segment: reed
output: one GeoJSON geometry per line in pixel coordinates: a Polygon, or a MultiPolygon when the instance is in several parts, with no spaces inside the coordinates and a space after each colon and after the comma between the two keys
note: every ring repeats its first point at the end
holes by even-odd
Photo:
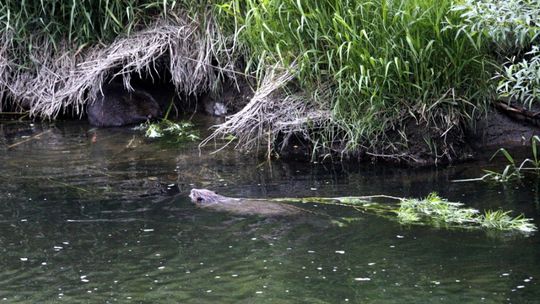
{"type": "MultiPolygon", "coordinates": [[[[395,154],[406,149],[408,141],[405,125],[407,121],[436,129],[439,136],[453,128],[458,129],[475,115],[485,109],[490,92],[491,63],[481,36],[462,31],[457,25],[461,22],[460,13],[451,10],[452,1],[404,0],[361,1],[333,0],[313,1],[243,0],[229,0],[217,6],[221,16],[234,21],[235,36],[245,53],[248,70],[261,81],[269,73],[268,66],[279,67],[283,73],[291,74],[291,90],[307,97],[304,102],[327,114],[328,119],[309,122],[291,119],[284,110],[281,121],[296,121],[296,128],[308,133],[317,153],[325,153],[337,146],[345,154],[364,149],[395,154]],[[395,129],[403,137],[390,139],[385,135],[395,129]]],[[[240,117],[233,117],[233,126],[225,130],[249,129],[252,134],[246,134],[244,143],[253,142],[254,138],[281,131],[278,124],[259,124],[260,132],[253,132],[253,126],[245,128],[240,117]]],[[[270,111],[261,111],[257,116],[264,117],[270,111]]],[[[287,107],[287,103],[277,103],[282,109],[287,107]]]]}

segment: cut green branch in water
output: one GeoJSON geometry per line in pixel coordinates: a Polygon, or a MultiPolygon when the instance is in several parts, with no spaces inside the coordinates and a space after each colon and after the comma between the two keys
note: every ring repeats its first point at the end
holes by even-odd
{"type": "Polygon", "coordinates": [[[381,195],[356,197],[324,198],[319,197],[305,198],[288,198],[272,199],[272,201],[294,203],[313,203],[346,206],[351,207],[359,211],[373,214],[395,220],[402,224],[415,225],[427,225],[437,227],[469,229],[481,229],[528,233],[536,232],[537,228],[530,218],[525,218],[523,214],[516,217],[510,215],[511,211],[498,210],[494,211],[489,210],[482,213],[477,209],[464,207],[462,203],[448,201],[440,197],[436,193],[432,193],[423,199],[404,198],[381,195]],[[381,198],[390,199],[391,203],[377,203],[372,200],[381,198]]]}

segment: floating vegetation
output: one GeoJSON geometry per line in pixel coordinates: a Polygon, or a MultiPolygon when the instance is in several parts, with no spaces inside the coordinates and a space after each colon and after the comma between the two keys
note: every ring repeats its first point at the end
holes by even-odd
{"type": "Polygon", "coordinates": [[[167,136],[174,137],[178,143],[179,142],[195,141],[200,139],[198,132],[194,129],[194,125],[190,122],[186,121],[175,122],[167,119],[164,119],[160,121],[155,123],[144,123],[135,128],[137,129],[145,131],[145,136],[152,138],[159,138],[167,136]]]}
{"type": "Polygon", "coordinates": [[[510,216],[511,211],[496,210],[496,211],[489,210],[482,213],[478,209],[464,207],[464,204],[457,202],[450,202],[434,193],[430,193],[425,199],[405,198],[395,197],[383,195],[356,197],[324,198],[317,197],[313,198],[299,198],[274,199],[271,201],[311,203],[347,206],[362,212],[379,215],[389,219],[396,220],[401,224],[414,225],[427,225],[437,227],[469,229],[480,229],[512,232],[531,233],[537,231],[537,227],[530,218],[525,218],[523,214],[514,217],[510,216]],[[377,199],[389,199],[393,201],[389,203],[377,203],[372,200],[377,199]]]}
{"type": "Polygon", "coordinates": [[[536,226],[530,222],[531,220],[527,218],[522,214],[516,217],[512,217],[509,215],[510,211],[505,211],[499,210],[493,211],[489,210],[484,212],[484,214],[480,216],[480,221],[481,226],[489,229],[506,230],[519,230],[525,232],[533,232],[537,230],[536,226]]]}
{"type": "Polygon", "coordinates": [[[479,214],[478,210],[470,208],[463,208],[463,203],[449,202],[441,198],[436,193],[432,193],[424,199],[420,200],[416,199],[406,199],[401,201],[399,208],[396,212],[398,218],[402,223],[423,222],[430,222],[456,224],[462,225],[475,222],[475,217],[479,214]]]}
{"type": "Polygon", "coordinates": [[[399,208],[395,211],[400,222],[406,224],[428,224],[434,226],[438,226],[445,225],[450,227],[469,228],[478,228],[493,229],[503,231],[519,231],[525,233],[530,233],[536,231],[537,227],[532,223],[532,219],[525,218],[523,214],[516,217],[510,217],[511,211],[498,210],[494,211],[488,210],[481,214],[478,209],[470,208],[465,208],[462,203],[450,202],[440,197],[436,193],[432,193],[422,200],[414,199],[405,199],[400,202],[399,208]]]}

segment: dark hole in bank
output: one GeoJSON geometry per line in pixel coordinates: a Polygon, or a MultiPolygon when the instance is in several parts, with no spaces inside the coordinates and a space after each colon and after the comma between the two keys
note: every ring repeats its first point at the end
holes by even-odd
{"type": "MultiPolygon", "coordinates": [[[[102,83],[102,94],[93,100],[89,100],[82,110],[70,105],[65,106],[54,119],[76,119],[89,120],[92,125],[103,127],[113,127],[139,123],[144,121],[162,118],[166,115],[168,119],[174,119],[195,113],[200,113],[212,116],[224,116],[233,114],[242,108],[249,100],[253,94],[253,85],[248,83],[245,79],[238,77],[236,81],[216,72],[216,77],[212,92],[206,87],[195,93],[190,93],[177,90],[172,81],[172,77],[169,67],[169,59],[167,55],[157,60],[154,65],[140,73],[131,73],[129,77],[131,87],[135,90],[131,91],[124,88],[123,78],[120,74],[122,67],[118,67],[109,71],[108,76],[102,83]]],[[[11,102],[8,93],[1,97],[2,112],[24,112],[29,109],[23,109],[17,102],[11,102]]]]}
{"type": "Polygon", "coordinates": [[[103,95],[99,96],[95,101],[88,104],[86,110],[90,123],[97,126],[118,126],[141,122],[148,118],[153,119],[161,118],[165,116],[170,120],[186,114],[197,112],[213,116],[224,116],[238,111],[249,99],[252,95],[252,86],[243,79],[229,79],[216,71],[215,89],[211,91],[205,88],[198,92],[194,93],[179,91],[174,86],[168,64],[169,59],[165,57],[156,61],[152,68],[140,73],[129,74],[130,84],[135,91],[131,92],[124,88],[122,76],[117,74],[121,71],[120,67],[110,73],[113,77],[106,80],[103,86],[103,95]]]}

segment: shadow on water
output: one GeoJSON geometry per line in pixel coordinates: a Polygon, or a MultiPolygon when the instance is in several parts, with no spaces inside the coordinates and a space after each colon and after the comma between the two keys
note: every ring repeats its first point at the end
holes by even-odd
{"type": "Polygon", "coordinates": [[[0,299],[10,303],[59,302],[212,303],[335,303],[339,302],[388,303],[534,302],[540,295],[537,281],[540,277],[539,236],[521,237],[492,236],[483,232],[402,226],[384,219],[334,207],[317,209],[322,215],[276,218],[236,215],[195,208],[187,196],[192,187],[213,189],[224,195],[240,197],[331,196],[383,194],[422,197],[435,190],[445,197],[481,209],[511,209],[539,219],[538,181],[527,181],[520,185],[503,186],[480,183],[449,183],[453,179],[479,176],[485,163],[470,163],[444,169],[413,169],[353,164],[314,164],[279,161],[264,163],[230,149],[213,155],[213,146],[199,151],[196,143],[173,144],[147,139],[129,128],[93,129],[80,122],[34,123],[0,123],[0,299]],[[344,228],[333,225],[327,217],[340,214],[359,218],[344,228]]]}

